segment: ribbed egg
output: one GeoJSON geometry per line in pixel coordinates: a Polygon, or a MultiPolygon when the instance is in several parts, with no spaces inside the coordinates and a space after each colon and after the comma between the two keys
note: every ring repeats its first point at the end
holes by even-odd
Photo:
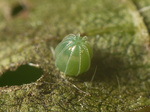
{"type": "Polygon", "coordinates": [[[91,60],[93,53],[92,49],[87,39],[87,37],[80,37],[80,34],[75,35],[73,34],[69,34],[61,41],[55,49],[55,64],[59,69],[61,71],[65,73],[66,75],[71,76],[77,76],[82,73],[87,71],[90,67],[91,60]]]}

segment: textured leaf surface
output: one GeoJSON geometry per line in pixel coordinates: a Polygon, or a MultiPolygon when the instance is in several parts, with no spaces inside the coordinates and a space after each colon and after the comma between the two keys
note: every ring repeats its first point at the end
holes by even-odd
{"type": "Polygon", "coordinates": [[[150,33],[150,13],[149,15],[150,11],[150,1],[148,0],[133,0],[135,4],[137,7],[137,8],[142,16],[143,16],[143,20],[144,20],[147,27],[150,33]]]}
{"type": "Polygon", "coordinates": [[[30,10],[26,10],[15,16],[11,16],[9,11],[11,11],[13,7],[17,2],[17,0],[1,0],[0,3],[1,8],[0,19],[0,76],[9,69],[16,69],[23,64],[33,63],[37,64],[42,68],[44,72],[41,78],[36,81],[36,82],[19,86],[9,86],[0,87],[0,109],[3,111],[60,111],[67,111],[71,112],[76,111],[95,111],[93,112],[102,111],[104,112],[109,111],[131,111],[150,104],[149,95],[150,97],[150,72],[149,39],[148,30],[137,8],[133,2],[129,0],[116,0],[112,2],[109,0],[88,0],[88,2],[84,0],[39,0],[33,0],[25,4],[30,6],[30,10]],[[71,33],[75,34],[80,32],[83,35],[88,36],[94,51],[92,62],[90,70],[79,77],[75,78],[66,77],[55,67],[54,62],[53,53],[51,49],[56,47],[59,41],[65,36],[71,33]]]}

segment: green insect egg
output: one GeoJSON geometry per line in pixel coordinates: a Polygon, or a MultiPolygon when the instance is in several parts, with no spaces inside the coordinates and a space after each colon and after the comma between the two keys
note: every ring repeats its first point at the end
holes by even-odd
{"type": "Polygon", "coordinates": [[[67,35],[58,45],[55,49],[55,64],[59,69],[61,71],[65,73],[66,75],[71,76],[77,76],[82,73],[87,71],[88,70],[90,66],[91,60],[93,53],[92,49],[86,37],[80,37],[80,34],[75,35],[71,34],[69,35],[67,35]]]}

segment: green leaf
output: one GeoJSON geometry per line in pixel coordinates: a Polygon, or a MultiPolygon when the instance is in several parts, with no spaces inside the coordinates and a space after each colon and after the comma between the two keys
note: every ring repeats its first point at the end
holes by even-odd
{"type": "Polygon", "coordinates": [[[150,85],[150,71],[149,37],[148,30],[135,4],[129,0],[117,0],[113,1],[107,0],[75,0],[33,0],[31,1],[18,3],[17,0],[1,0],[0,3],[1,8],[0,21],[0,76],[4,74],[9,69],[15,70],[20,66],[26,64],[33,63],[42,68],[44,73],[37,81],[27,84],[15,86],[8,86],[0,87],[0,110],[5,111],[67,111],[71,112],[76,111],[91,111],[95,112],[100,111],[120,111],[132,111],[136,109],[139,109],[144,106],[150,105],[149,93],[150,85]],[[86,35],[89,39],[94,51],[91,67],[89,71],[76,78],[67,77],[55,67],[55,63],[53,50],[64,36],[65,36],[71,33],[75,34],[80,33],[82,36],[86,35]],[[20,10],[16,16],[11,15],[11,10],[12,12],[15,4],[23,5],[25,9],[20,10]]]}

